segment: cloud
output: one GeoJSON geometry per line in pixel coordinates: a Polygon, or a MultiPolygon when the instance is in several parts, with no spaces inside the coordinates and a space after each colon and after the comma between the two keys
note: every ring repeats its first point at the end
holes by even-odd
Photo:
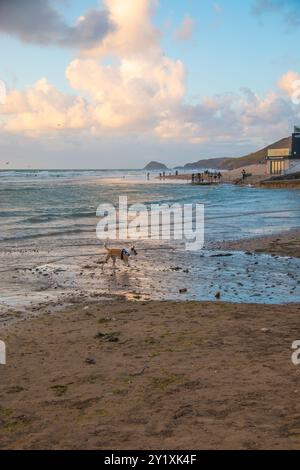
{"type": "Polygon", "coordinates": [[[101,43],[91,48],[86,52],[88,56],[102,57],[107,56],[136,57],[155,57],[161,53],[160,43],[161,35],[160,31],[154,27],[151,21],[151,17],[158,0],[103,0],[107,12],[112,23],[116,27],[108,33],[101,43]]]}
{"type": "Polygon", "coordinates": [[[104,66],[92,59],[76,59],[67,68],[66,75],[72,88],[82,91],[89,95],[91,105],[89,110],[93,116],[94,123],[101,128],[130,130],[135,131],[147,130],[152,123],[156,121],[164,110],[171,108],[180,103],[185,93],[184,81],[185,73],[183,65],[180,61],[174,61],[161,55],[156,61],[130,58],[122,58],[117,65],[104,66]]]}
{"type": "Polygon", "coordinates": [[[208,97],[203,97],[196,105],[188,105],[183,103],[177,108],[167,113],[155,129],[156,133],[163,139],[194,144],[203,144],[209,142],[210,146],[231,145],[231,151],[241,145],[252,144],[256,147],[289,134],[292,127],[300,118],[300,107],[294,105],[291,99],[285,95],[281,94],[281,90],[271,91],[264,96],[260,96],[249,89],[245,88],[238,93],[230,93],[208,97]]]}
{"type": "Polygon", "coordinates": [[[44,132],[55,131],[66,129],[81,129],[88,126],[88,115],[85,100],[81,97],[71,97],[58,91],[55,87],[48,83],[47,79],[43,78],[35,83],[35,85],[22,92],[20,91],[12,91],[8,93],[5,104],[0,108],[2,117],[6,118],[0,127],[3,131],[21,132],[29,133],[31,136],[38,135],[44,132]]]}
{"type": "Polygon", "coordinates": [[[207,142],[221,149],[226,145],[236,148],[240,145],[270,141],[286,133],[300,117],[299,108],[293,104],[291,97],[291,82],[299,76],[294,72],[287,73],[278,81],[278,88],[271,90],[264,96],[260,96],[250,89],[245,88],[236,93],[227,93],[215,96],[204,96],[195,104],[190,104],[186,97],[186,71],[182,62],[166,56],[160,45],[161,33],[152,25],[153,0],[105,0],[105,6],[115,25],[114,30],[110,31],[101,42],[71,61],[65,72],[74,96],[59,91],[44,78],[22,92],[14,90],[8,93],[5,105],[1,106],[0,128],[2,132],[28,135],[33,136],[83,134],[103,139],[115,136],[126,139],[132,136],[181,144],[203,145],[207,142]]]}
{"type": "Polygon", "coordinates": [[[147,131],[152,128],[160,118],[161,113],[179,104],[185,95],[185,70],[181,61],[168,58],[160,47],[160,32],[152,25],[151,18],[154,2],[150,0],[105,0],[105,4],[116,27],[97,48],[88,51],[89,58],[78,58],[72,61],[65,72],[71,86],[74,90],[83,92],[89,96],[91,105],[89,111],[93,117],[94,125],[94,130],[105,129],[109,130],[138,131],[147,131]],[[114,61],[109,65],[103,65],[103,59],[108,57],[114,61]]]}
{"type": "Polygon", "coordinates": [[[8,98],[6,107],[2,109],[6,114],[5,130],[32,131],[35,127],[37,132],[56,128],[60,122],[59,130],[81,126],[93,133],[118,132],[152,132],[164,113],[180,105],[185,95],[185,70],[181,61],[168,58],[160,47],[160,34],[150,21],[153,2],[149,0],[106,0],[105,4],[116,26],[98,47],[85,52],[88,57],[82,56],[73,60],[66,69],[66,77],[81,101],[74,102],[57,91],[44,79],[25,92],[12,93],[8,98]],[[74,123],[71,118],[75,109],[77,118],[74,123]],[[79,96],[87,96],[88,102],[84,105],[84,100],[79,96]]]}
{"type": "Polygon", "coordinates": [[[175,32],[175,37],[177,40],[184,41],[190,40],[195,30],[196,25],[195,21],[190,15],[186,15],[183,20],[182,24],[181,25],[175,32]]]}
{"type": "Polygon", "coordinates": [[[281,78],[278,82],[278,87],[286,93],[288,97],[292,97],[295,93],[296,90],[299,89],[300,78],[300,74],[292,71],[289,71],[281,77],[281,78]]]}
{"type": "Polygon", "coordinates": [[[55,9],[49,0],[12,0],[1,0],[0,5],[0,33],[14,36],[27,43],[34,43],[46,46],[49,45],[55,45],[67,47],[89,48],[100,42],[113,29],[113,25],[106,10],[92,9],[88,10],[84,15],[78,19],[75,25],[69,26],[62,15],[55,9]]]}

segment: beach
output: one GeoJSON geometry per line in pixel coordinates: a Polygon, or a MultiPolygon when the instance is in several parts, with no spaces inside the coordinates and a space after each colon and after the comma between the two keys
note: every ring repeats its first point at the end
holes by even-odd
{"type": "MultiPolygon", "coordinates": [[[[243,167],[231,170],[220,170],[221,176],[220,182],[224,184],[234,184],[238,182],[243,185],[243,182],[241,181],[243,168],[248,174],[252,175],[246,179],[246,184],[258,184],[259,182],[268,178],[266,166],[265,164],[253,164],[243,167]]],[[[187,170],[183,173],[179,173],[174,175],[166,175],[165,178],[167,180],[179,180],[186,181],[190,183],[192,179],[192,172],[187,170]]],[[[195,169],[193,173],[197,177],[198,173],[202,174],[203,170],[199,169],[195,169]]],[[[207,181],[210,181],[209,177],[207,181]]],[[[217,169],[217,174],[219,171],[217,169]]]]}
{"type": "MultiPolygon", "coordinates": [[[[300,304],[273,305],[237,304],[220,302],[158,301],[131,300],[107,295],[87,301],[84,297],[69,299],[65,305],[61,303],[41,306],[36,317],[10,324],[1,330],[1,335],[7,346],[8,364],[1,370],[0,447],[15,449],[216,449],[299,449],[300,434],[298,396],[299,392],[299,369],[291,363],[291,344],[300,337],[299,317],[300,304]]],[[[297,238],[296,232],[279,237],[284,241],[279,250],[281,255],[289,254],[297,238]]],[[[271,238],[255,240],[256,249],[274,248],[271,238]]]]}
{"type": "Polygon", "coordinates": [[[299,408],[299,369],[291,363],[291,345],[300,335],[299,321],[300,305],[266,306],[192,302],[155,302],[143,303],[111,300],[105,303],[78,303],[13,326],[4,333],[8,351],[8,364],[1,372],[0,448],[19,449],[209,449],[298,449],[300,441],[299,408]]]}
{"type": "Polygon", "coordinates": [[[18,178],[14,188],[2,185],[7,201],[1,207],[5,228],[1,239],[0,302],[0,339],[6,343],[6,365],[1,365],[0,449],[17,449],[291,449],[299,448],[300,433],[298,404],[299,370],[292,362],[292,343],[300,338],[299,323],[300,304],[299,209],[297,192],[273,192],[270,203],[264,190],[226,186],[210,190],[175,184],[142,184],[138,181],[112,181],[80,175],[57,180],[51,175],[43,176],[43,181],[18,178]],[[206,235],[203,250],[189,253],[182,242],[155,240],[138,240],[135,244],[139,255],[131,258],[129,268],[119,260],[115,271],[111,265],[103,267],[105,248],[95,235],[95,201],[112,197],[113,191],[127,194],[143,203],[151,201],[187,202],[204,201],[206,208],[206,235]],[[16,198],[24,204],[14,210],[16,198]]]}
{"type": "MultiPolygon", "coordinates": [[[[193,465],[220,456],[203,450],[300,450],[300,72],[294,45],[299,44],[300,1],[269,0],[221,1],[124,0],[42,1],[0,0],[0,33],[4,55],[0,75],[0,451],[98,450],[92,453],[98,463],[124,465],[134,468],[143,465],[193,465]]],[[[49,457],[61,459],[62,451],[49,457]]]]}

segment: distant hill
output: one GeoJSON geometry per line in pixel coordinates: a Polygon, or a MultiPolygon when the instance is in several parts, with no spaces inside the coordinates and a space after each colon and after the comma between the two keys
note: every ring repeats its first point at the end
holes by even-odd
{"type": "Polygon", "coordinates": [[[221,164],[222,166],[226,160],[232,160],[229,158],[211,158],[213,159],[209,159],[201,160],[197,162],[187,164],[183,167],[185,170],[200,169],[217,169],[221,168],[221,164]]]}
{"type": "Polygon", "coordinates": [[[145,166],[144,170],[168,170],[168,167],[160,162],[152,161],[150,163],[145,166]]]}
{"type": "Polygon", "coordinates": [[[231,170],[239,168],[250,165],[264,163],[265,163],[269,148],[270,149],[291,148],[291,137],[287,137],[280,140],[258,151],[242,157],[236,158],[216,158],[203,160],[185,165],[183,169],[210,169],[231,170]]]}

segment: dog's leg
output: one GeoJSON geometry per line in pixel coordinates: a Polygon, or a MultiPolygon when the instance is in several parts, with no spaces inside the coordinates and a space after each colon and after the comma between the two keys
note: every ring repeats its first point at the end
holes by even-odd
{"type": "Polygon", "coordinates": [[[103,268],[106,263],[107,265],[109,261],[111,257],[111,255],[110,254],[107,254],[106,258],[103,264],[103,268]]]}

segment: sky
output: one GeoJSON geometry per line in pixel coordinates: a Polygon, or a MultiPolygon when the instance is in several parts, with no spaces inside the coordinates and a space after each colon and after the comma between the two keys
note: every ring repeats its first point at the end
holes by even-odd
{"type": "Polygon", "coordinates": [[[297,46],[300,41],[300,0],[168,0],[0,0],[0,168],[141,168],[151,160],[161,161],[171,167],[206,158],[242,156],[290,134],[294,124],[300,124],[300,53],[297,46]]]}

